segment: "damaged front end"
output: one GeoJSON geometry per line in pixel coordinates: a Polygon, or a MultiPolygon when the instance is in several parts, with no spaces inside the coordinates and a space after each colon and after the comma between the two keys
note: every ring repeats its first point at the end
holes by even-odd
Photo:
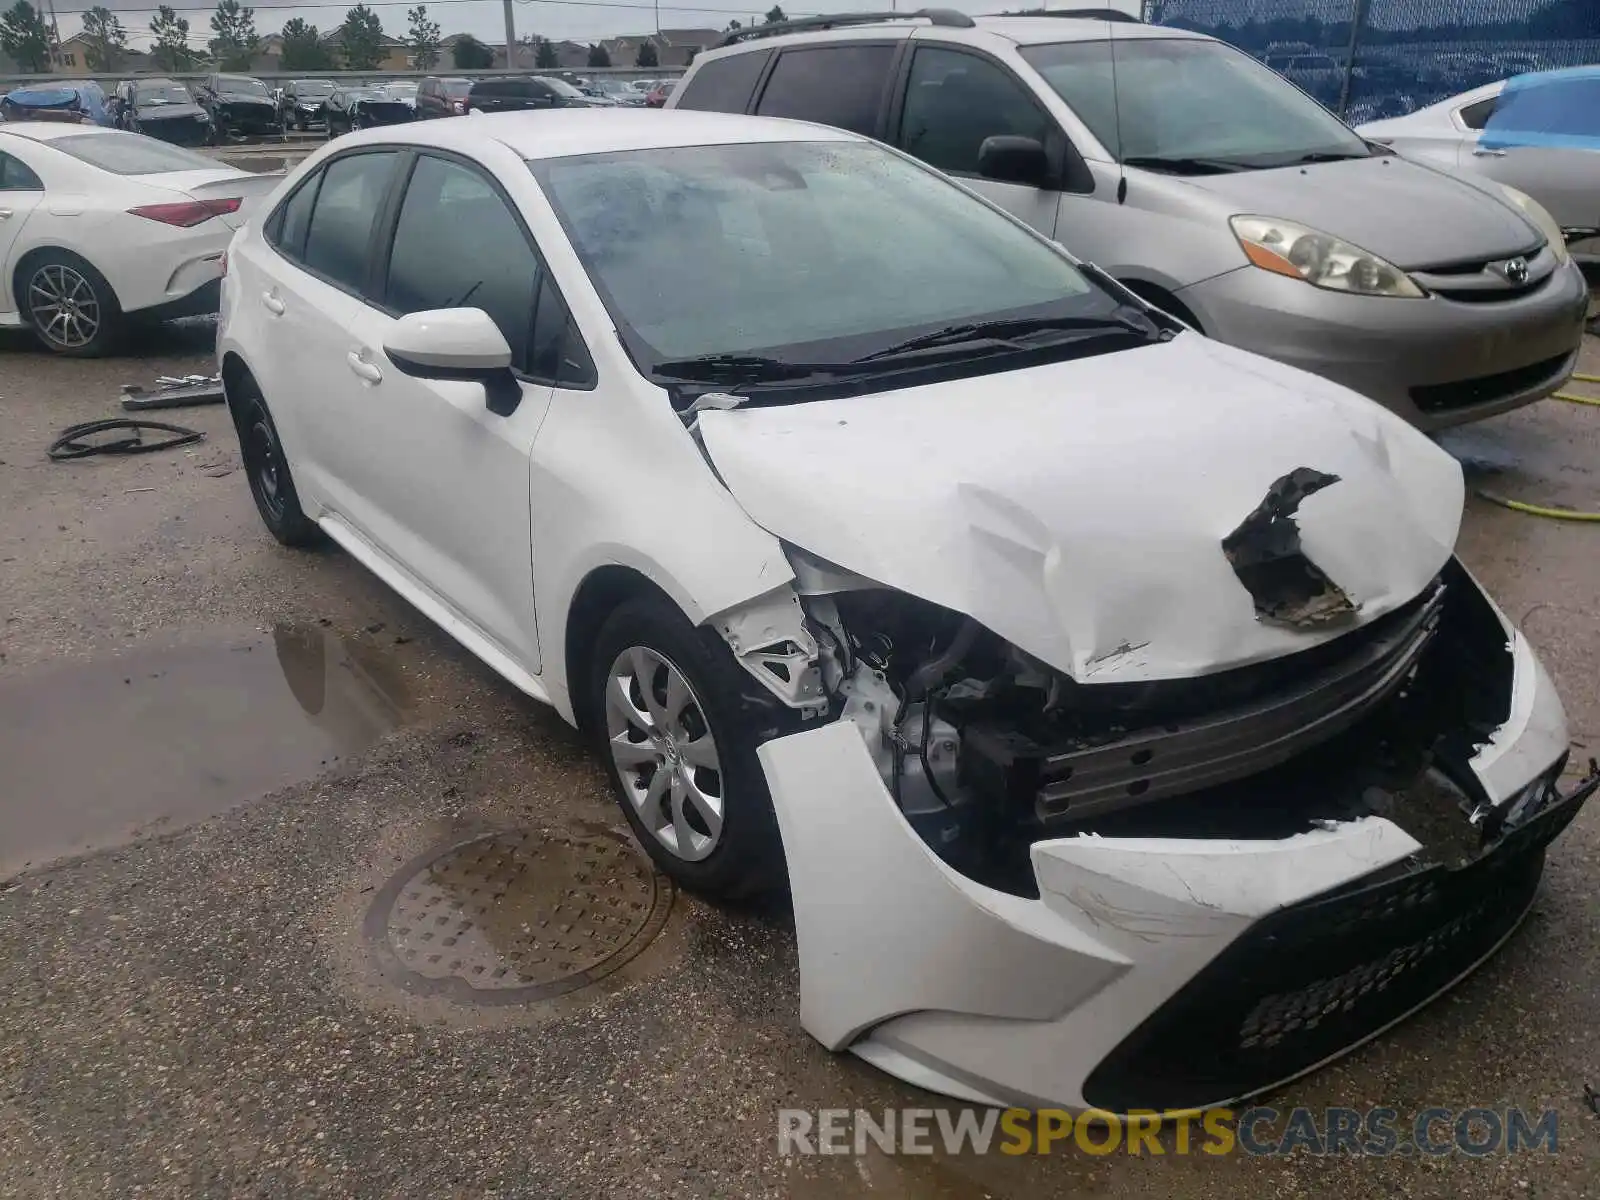
{"type": "MultiPolygon", "coordinates": [[[[830,1048],[849,1048],[912,1082],[981,1102],[1177,1110],[1230,1101],[1271,1086],[1352,1047],[1443,990],[1493,950],[1528,910],[1548,844],[1600,783],[1594,771],[1563,795],[1567,732],[1558,699],[1532,652],[1455,559],[1410,602],[1300,653],[1192,678],[1132,683],[1081,682],[1009,643],[970,617],[886,588],[791,549],[797,582],[720,624],[747,669],[796,712],[801,729],[761,748],[785,842],[801,949],[803,1021],[830,1048]]],[[[1281,493],[1241,528],[1252,553],[1230,557],[1263,618],[1328,624],[1345,618],[1337,586],[1299,565],[1292,506],[1281,493]]]]}

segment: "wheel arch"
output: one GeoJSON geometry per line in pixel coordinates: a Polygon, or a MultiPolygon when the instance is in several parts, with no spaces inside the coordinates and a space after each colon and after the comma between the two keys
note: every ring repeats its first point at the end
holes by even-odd
{"type": "Polygon", "coordinates": [[[1182,321],[1203,334],[1204,328],[1192,309],[1181,300],[1169,289],[1161,284],[1135,277],[1121,276],[1118,281],[1142,299],[1182,321]]]}
{"type": "Polygon", "coordinates": [[[236,406],[236,396],[241,386],[248,381],[259,389],[259,384],[242,356],[236,350],[229,350],[224,353],[220,366],[220,374],[226,403],[230,416],[237,427],[238,421],[238,412],[236,406]]]}
{"type": "Polygon", "coordinates": [[[613,563],[594,568],[583,577],[568,603],[563,642],[563,667],[573,723],[584,730],[593,700],[588,662],[597,637],[608,616],[627,601],[648,595],[681,610],[683,606],[658,584],[634,567],[613,563]]]}
{"type": "Polygon", "coordinates": [[[119,310],[122,311],[122,299],[111,279],[89,259],[77,250],[52,242],[33,244],[15,256],[9,283],[18,314],[31,325],[24,287],[24,278],[26,270],[41,257],[52,254],[60,254],[74,259],[93,270],[110,290],[119,310]]]}

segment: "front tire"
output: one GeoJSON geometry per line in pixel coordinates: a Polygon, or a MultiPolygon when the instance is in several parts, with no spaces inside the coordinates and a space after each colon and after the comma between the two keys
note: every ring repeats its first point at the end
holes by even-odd
{"type": "Polygon", "coordinates": [[[120,342],[126,324],[114,291],[102,275],[83,258],[64,250],[47,250],[24,259],[15,277],[15,291],[21,311],[27,314],[36,337],[48,349],[63,356],[85,358],[101,357],[112,352],[120,342]]]}
{"type": "Polygon", "coordinates": [[[272,418],[264,399],[253,381],[245,380],[236,388],[237,396],[230,397],[240,441],[241,453],[251,492],[259,514],[268,531],[283,545],[298,548],[312,545],[320,540],[320,529],[301,509],[296,488],[272,418]]]}
{"type": "Polygon", "coordinates": [[[595,640],[590,662],[590,707],[586,723],[601,742],[609,775],[629,826],[659,868],[683,888],[712,900],[735,901],[782,888],[785,879],[781,840],[764,774],[757,757],[755,728],[743,696],[751,682],[712,631],[695,629],[675,607],[660,597],[641,597],[623,603],[604,622],[595,640]]]}

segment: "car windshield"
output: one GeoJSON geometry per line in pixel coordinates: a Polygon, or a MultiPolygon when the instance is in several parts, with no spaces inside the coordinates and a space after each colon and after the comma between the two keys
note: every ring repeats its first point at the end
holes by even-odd
{"type": "Polygon", "coordinates": [[[583,94],[578,88],[567,82],[558,78],[548,77],[539,77],[541,81],[546,84],[558,94],[568,98],[581,98],[583,94]]]}
{"type": "Polygon", "coordinates": [[[533,161],[529,164],[606,304],[636,364],[648,375],[653,364],[702,356],[759,355],[788,363],[851,362],[933,329],[1011,318],[1058,318],[1113,323],[1120,306],[1051,245],[931,171],[870,143],[797,141],[664,148],[533,161]]]}
{"type": "Polygon", "coordinates": [[[383,90],[387,95],[398,97],[411,97],[415,95],[418,89],[416,84],[406,83],[386,84],[383,90]]]}
{"type": "Polygon", "coordinates": [[[1130,164],[1158,166],[1162,163],[1210,164],[1220,169],[1264,168],[1330,158],[1367,157],[1372,151],[1334,115],[1270,69],[1229,45],[1205,39],[1142,39],[1046,44],[1023,47],[1022,55],[1113,155],[1130,164]]]}
{"type": "Polygon", "coordinates": [[[334,89],[332,83],[324,81],[296,81],[293,86],[297,96],[306,97],[324,97],[330,95],[334,89]]]}
{"type": "Polygon", "coordinates": [[[472,84],[467,80],[448,80],[441,84],[442,90],[449,98],[465,98],[470,92],[472,84]]]}
{"type": "Polygon", "coordinates": [[[78,134],[52,139],[51,147],[105,171],[120,175],[138,175],[206,169],[215,172],[221,165],[218,161],[143,135],[110,131],[78,134]]]}
{"type": "Polygon", "coordinates": [[[218,80],[217,89],[220,93],[235,95],[265,97],[269,94],[265,85],[261,82],[252,78],[229,77],[223,77],[218,80]]]}
{"type": "Polygon", "coordinates": [[[136,90],[135,101],[139,105],[193,104],[192,96],[184,86],[177,84],[142,86],[136,90]]]}

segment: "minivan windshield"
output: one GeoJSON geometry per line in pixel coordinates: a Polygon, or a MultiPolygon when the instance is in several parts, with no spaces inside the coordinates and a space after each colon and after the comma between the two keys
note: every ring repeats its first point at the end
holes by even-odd
{"type": "Polygon", "coordinates": [[[1023,56],[1114,156],[1127,164],[1192,173],[1274,167],[1345,158],[1365,158],[1373,151],[1334,115],[1279,75],[1238,49],[1210,39],[1140,39],[1042,44],[1020,48],[1023,56]]]}
{"type": "Polygon", "coordinates": [[[975,342],[969,328],[977,323],[1004,322],[1007,339],[1046,323],[1062,338],[1090,339],[1089,329],[1150,341],[1158,331],[1132,327],[1124,305],[1094,284],[1057,249],[932,171],[873,144],[842,141],[785,141],[662,148],[536,160],[529,164],[609,310],[634,361],[647,376],[665,363],[698,358],[734,368],[756,360],[766,370],[796,364],[858,364],[907,352],[904,342],[975,342]]]}

